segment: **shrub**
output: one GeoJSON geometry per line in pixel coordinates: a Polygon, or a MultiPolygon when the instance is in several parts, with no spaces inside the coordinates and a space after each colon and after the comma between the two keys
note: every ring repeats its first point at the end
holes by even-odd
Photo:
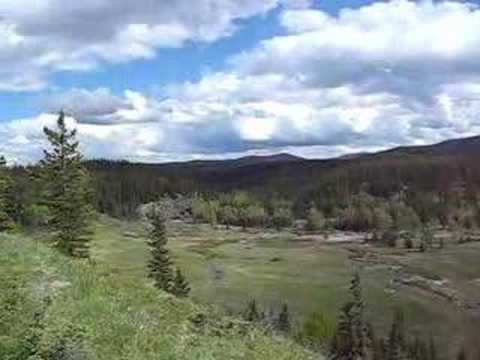
{"type": "Polygon", "coordinates": [[[40,359],[69,360],[83,360],[92,359],[92,356],[88,348],[85,329],[79,325],[63,319],[58,319],[50,323],[42,331],[37,347],[35,355],[40,359]]]}
{"type": "Polygon", "coordinates": [[[279,230],[282,228],[288,227],[292,225],[293,223],[293,216],[292,212],[289,208],[281,207],[283,208],[279,208],[275,209],[271,219],[272,224],[275,228],[279,230]]]}
{"type": "Polygon", "coordinates": [[[389,229],[393,226],[393,220],[385,206],[381,206],[379,205],[373,209],[373,222],[375,230],[381,232],[387,231],[389,229]]]}
{"type": "Polygon", "coordinates": [[[222,205],[224,206],[220,206],[218,214],[218,221],[228,227],[238,224],[239,220],[234,208],[230,205],[222,205]]]}
{"type": "Polygon", "coordinates": [[[414,246],[413,241],[411,237],[407,237],[404,241],[405,247],[407,249],[413,249],[414,246]]]}
{"type": "Polygon", "coordinates": [[[309,211],[307,217],[307,222],[306,226],[307,230],[314,231],[316,231],[324,229],[325,225],[325,219],[322,213],[314,207],[312,207],[309,211]]]}
{"type": "Polygon", "coordinates": [[[307,319],[303,324],[298,334],[297,333],[297,337],[303,344],[317,348],[326,348],[331,342],[335,333],[336,329],[335,321],[327,318],[323,312],[313,312],[307,319]]]}
{"type": "Polygon", "coordinates": [[[7,277],[0,279],[0,359],[26,359],[35,353],[38,340],[38,321],[43,315],[43,303],[29,294],[22,279],[14,277],[7,277]]]}
{"type": "Polygon", "coordinates": [[[33,204],[26,207],[23,216],[23,225],[29,227],[36,228],[41,227],[47,225],[49,217],[49,211],[47,207],[42,205],[33,204]]]}
{"type": "Polygon", "coordinates": [[[200,222],[204,222],[208,221],[210,215],[208,201],[207,201],[202,198],[198,197],[193,200],[192,205],[192,215],[194,219],[200,222]]]}
{"type": "Polygon", "coordinates": [[[392,218],[393,222],[393,226],[398,230],[413,230],[417,229],[421,226],[421,222],[419,217],[413,208],[401,202],[392,202],[390,205],[390,214],[392,218]]]}
{"type": "Polygon", "coordinates": [[[381,238],[381,243],[389,247],[396,247],[399,236],[398,232],[394,230],[389,230],[384,233],[381,238]]]}
{"type": "Polygon", "coordinates": [[[388,226],[388,219],[382,212],[382,202],[365,193],[361,193],[354,196],[349,206],[339,212],[339,215],[337,223],[337,227],[342,230],[359,231],[368,231],[377,229],[377,227],[388,226]]]}
{"type": "Polygon", "coordinates": [[[257,204],[253,205],[249,205],[245,210],[246,222],[247,226],[253,227],[262,226],[266,223],[267,215],[264,209],[264,208],[257,204]]]}
{"type": "Polygon", "coordinates": [[[425,226],[422,230],[421,237],[421,241],[420,250],[423,252],[431,248],[433,244],[434,239],[434,235],[430,228],[426,227],[425,226]]]}

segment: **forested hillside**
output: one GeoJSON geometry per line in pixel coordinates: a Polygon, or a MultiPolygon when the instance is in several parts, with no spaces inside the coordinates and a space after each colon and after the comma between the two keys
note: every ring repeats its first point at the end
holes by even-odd
{"type": "Polygon", "coordinates": [[[280,198],[287,199],[295,204],[296,215],[301,216],[308,202],[312,201],[329,211],[326,201],[344,203],[362,188],[375,196],[388,197],[406,189],[411,196],[427,192],[434,194],[448,193],[450,189],[473,192],[480,187],[480,164],[477,159],[480,149],[480,137],[448,141],[436,145],[421,147],[403,147],[375,154],[364,155],[359,158],[350,159],[308,160],[292,157],[260,157],[235,160],[194,162],[163,164],[144,164],[103,160],[89,161],[87,165],[95,175],[99,209],[115,216],[133,216],[138,205],[154,200],[160,194],[225,192],[235,190],[246,190],[256,194],[264,201],[280,198]]]}

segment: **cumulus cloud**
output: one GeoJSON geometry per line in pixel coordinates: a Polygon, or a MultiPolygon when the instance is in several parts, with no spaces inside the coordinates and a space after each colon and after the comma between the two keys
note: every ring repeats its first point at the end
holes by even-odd
{"type": "MultiPolygon", "coordinates": [[[[249,153],[253,151],[270,152],[287,150],[299,155],[314,157],[332,156],[347,152],[368,151],[404,144],[424,144],[452,137],[468,136],[480,132],[480,65],[480,9],[468,3],[395,0],[338,12],[336,17],[309,6],[310,2],[286,1],[279,19],[286,33],[263,41],[257,47],[230,58],[230,68],[221,72],[206,74],[199,81],[173,84],[163,89],[161,99],[130,91],[118,95],[105,88],[92,91],[75,89],[63,94],[55,94],[45,102],[52,108],[63,107],[74,115],[89,156],[125,157],[149,161],[192,158],[198,156],[218,157],[249,153]]],[[[8,131],[10,137],[19,143],[39,135],[26,129],[24,123],[35,124],[45,120],[39,119],[12,123],[8,131]]],[[[253,2],[246,1],[243,5],[252,5],[245,15],[266,10],[253,7],[253,2]]],[[[231,3],[229,14],[235,13],[237,1],[231,3]]],[[[210,36],[198,31],[197,35],[208,41],[210,36]]],[[[54,27],[46,30],[49,34],[56,31],[54,27]]],[[[140,37],[143,29],[137,29],[140,37]]]]}
{"type": "Polygon", "coordinates": [[[193,2],[189,0],[162,1],[142,0],[133,1],[127,0],[86,0],[79,2],[56,0],[42,0],[33,2],[28,0],[0,0],[0,46],[2,50],[0,57],[0,91],[38,90],[47,86],[48,76],[53,72],[65,70],[83,71],[92,70],[103,62],[119,62],[142,58],[153,58],[158,48],[177,48],[188,42],[198,42],[209,43],[230,35],[238,28],[238,21],[256,15],[263,14],[280,4],[281,0],[197,0],[193,2]]]}
{"type": "Polygon", "coordinates": [[[92,91],[75,88],[68,91],[60,93],[54,93],[43,97],[40,102],[41,107],[51,112],[57,112],[61,110],[74,117],[79,123],[103,125],[133,123],[141,123],[157,121],[165,115],[165,106],[161,106],[154,100],[134,91],[126,90],[122,96],[118,96],[112,93],[110,89],[106,88],[100,88],[92,91]]]}
{"type": "Polygon", "coordinates": [[[480,9],[470,3],[395,0],[388,2],[380,2],[357,9],[345,9],[335,17],[317,9],[288,9],[282,12],[280,20],[286,31],[285,35],[273,37],[262,42],[254,49],[235,56],[231,61],[233,67],[230,73],[209,75],[196,84],[184,84],[174,91],[174,96],[185,104],[191,104],[197,107],[206,102],[227,105],[232,114],[229,118],[239,131],[238,136],[251,144],[267,146],[346,145],[357,148],[368,146],[386,147],[401,144],[416,144],[433,142],[447,138],[477,134],[480,129],[480,97],[478,92],[480,81],[480,64],[477,60],[480,56],[480,9]]]}

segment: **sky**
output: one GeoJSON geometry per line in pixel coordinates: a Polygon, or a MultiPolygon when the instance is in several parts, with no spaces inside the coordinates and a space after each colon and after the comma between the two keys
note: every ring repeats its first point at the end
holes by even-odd
{"type": "Polygon", "coordinates": [[[247,155],[286,152],[310,158],[328,158],[350,153],[379,150],[401,145],[418,145],[480,134],[480,9],[478,1],[275,0],[86,0],[73,2],[61,0],[0,0],[0,153],[12,163],[32,163],[39,159],[46,144],[42,131],[44,126],[53,127],[59,110],[66,110],[69,126],[77,128],[82,150],[88,158],[105,158],[152,162],[231,158],[247,155]]]}

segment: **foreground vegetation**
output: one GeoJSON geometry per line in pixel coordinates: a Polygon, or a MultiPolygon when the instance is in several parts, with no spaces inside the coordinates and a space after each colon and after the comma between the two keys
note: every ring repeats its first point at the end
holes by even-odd
{"type": "Polygon", "coordinates": [[[285,338],[278,337],[252,324],[233,318],[221,316],[214,309],[197,306],[186,300],[180,300],[137,281],[123,281],[120,286],[114,276],[106,275],[101,266],[94,266],[86,262],[67,259],[50,248],[23,235],[0,235],[0,289],[0,356],[1,360],[20,359],[116,359],[314,359],[313,355],[285,338]]]}
{"type": "MultiPolygon", "coordinates": [[[[175,262],[181,266],[192,286],[191,298],[197,303],[212,304],[236,314],[240,314],[250,300],[255,299],[258,307],[268,315],[271,311],[278,312],[283,304],[287,302],[292,321],[293,335],[304,330],[313,335],[314,341],[328,347],[329,341],[335,328],[338,314],[346,298],[352,273],[358,270],[362,276],[367,319],[372,322],[380,333],[387,333],[396,308],[402,308],[412,336],[419,335],[428,339],[432,334],[440,350],[454,356],[462,346],[476,350],[473,334],[480,330],[474,308],[470,309],[447,297],[448,291],[467,305],[480,298],[479,271],[480,242],[459,243],[456,233],[438,233],[445,236],[444,249],[435,248],[425,252],[405,248],[401,242],[394,248],[363,243],[363,235],[339,232],[331,232],[326,240],[322,233],[303,235],[288,230],[278,231],[274,230],[230,228],[219,226],[215,229],[207,224],[192,224],[173,221],[168,224],[169,247],[175,262]],[[435,288],[424,288],[415,279],[424,280],[428,284],[445,283],[446,293],[435,293],[435,288]],[[337,242],[347,235],[352,237],[348,242],[337,242]]],[[[144,281],[147,273],[148,247],[144,244],[147,234],[141,221],[122,221],[102,216],[95,224],[95,234],[92,244],[92,255],[96,262],[105,266],[105,271],[116,276],[121,281],[144,281]]]]}

